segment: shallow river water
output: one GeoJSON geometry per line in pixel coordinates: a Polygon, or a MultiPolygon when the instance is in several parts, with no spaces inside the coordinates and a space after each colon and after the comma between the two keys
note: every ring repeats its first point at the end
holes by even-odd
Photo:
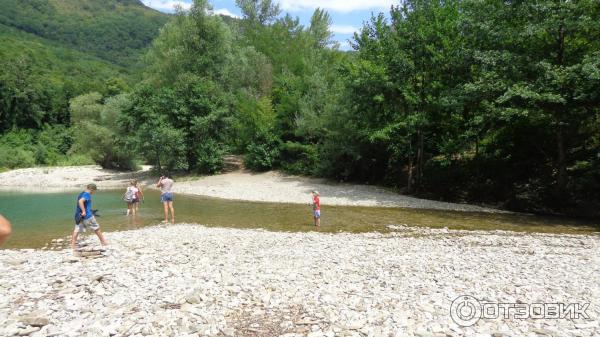
{"type": "MultiPolygon", "coordinates": [[[[557,233],[590,233],[600,231],[598,224],[569,219],[518,214],[497,214],[394,208],[331,206],[323,204],[321,232],[351,232],[388,231],[387,225],[403,225],[472,230],[502,230],[557,233]]],[[[210,226],[245,228],[260,228],[277,231],[315,231],[311,216],[311,208],[307,205],[234,201],[211,198],[175,195],[176,223],[197,223],[210,226]]],[[[13,222],[13,235],[3,248],[42,248],[53,239],[69,237],[73,227],[73,216],[77,192],[46,193],[42,194],[36,193],[0,191],[0,212],[13,222]]],[[[140,214],[133,216],[125,216],[126,204],[121,200],[122,192],[102,190],[93,196],[93,209],[99,209],[99,222],[103,231],[128,230],[160,223],[163,215],[158,192],[151,190],[146,191],[140,214]]]]}

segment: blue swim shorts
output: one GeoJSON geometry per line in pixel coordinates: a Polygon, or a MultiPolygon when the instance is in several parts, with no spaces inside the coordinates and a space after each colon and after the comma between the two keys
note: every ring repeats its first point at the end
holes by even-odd
{"type": "Polygon", "coordinates": [[[320,218],[321,214],[320,215],[320,210],[315,210],[314,213],[314,217],[316,218],[320,218]]]}
{"type": "Polygon", "coordinates": [[[162,203],[167,202],[172,202],[173,200],[173,194],[172,192],[168,192],[161,195],[161,201],[162,203]]]}

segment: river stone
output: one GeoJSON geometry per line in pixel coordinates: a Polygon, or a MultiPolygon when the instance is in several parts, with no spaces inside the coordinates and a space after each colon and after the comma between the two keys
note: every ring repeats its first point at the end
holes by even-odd
{"type": "Polygon", "coordinates": [[[496,331],[492,333],[492,337],[511,337],[511,333],[507,331],[496,331]]]}
{"type": "Polygon", "coordinates": [[[433,333],[423,330],[417,330],[414,334],[415,337],[434,337],[435,335],[433,333]]]}
{"type": "Polygon", "coordinates": [[[33,327],[29,327],[19,330],[18,333],[19,336],[27,336],[31,334],[40,330],[40,327],[39,327],[31,326],[33,327]]]}
{"type": "Polygon", "coordinates": [[[25,316],[20,318],[20,322],[25,323],[23,324],[29,325],[35,327],[42,327],[49,324],[49,320],[45,317],[39,316],[25,316]]]}
{"type": "Polygon", "coordinates": [[[234,337],[235,335],[235,329],[231,327],[226,327],[222,329],[221,328],[221,332],[226,336],[230,337],[234,337]]]}
{"type": "Polygon", "coordinates": [[[8,264],[14,266],[16,266],[24,264],[28,262],[27,259],[17,258],[13,258],[15,259],[10,259],[5,262],[8,264]]]}
{"type": "Polygon", "coordinates": [[[350,330],[358,330],[364,327],[366,323],[364,320],[355,320],[348,322],[347,327],[350,330]]]}
{"type": "Polygon", "coordinates": [[[195,293],[191,294],[188,294],[185,298],[186,302],[190,304],[198,304],[202,302],[200,295],[199,295],[195,293]]]}

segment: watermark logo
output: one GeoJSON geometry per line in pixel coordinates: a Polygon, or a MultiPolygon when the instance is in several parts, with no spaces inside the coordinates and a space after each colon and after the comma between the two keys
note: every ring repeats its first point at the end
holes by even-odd
{"type": "Polygon", "coordinates": [[[450,310],[451,317],[456,324],[466,327],[474,325],[481,319],[590,319],[587,310],[590,304],[586,303],[505,303],[483,302],[472,296],[464,295],[455,299],[452,303],[450,310]]]}
{"type": "Polygon", "coordinates": [[[451,316],[454,322],[459,325],[464,326],[471,326],[475,324],[482,316],[481,307],[481,303],[477,299],[472,296],[464,295],[466,296],[460,296],[453,301],[451,307],[451,316]]]}

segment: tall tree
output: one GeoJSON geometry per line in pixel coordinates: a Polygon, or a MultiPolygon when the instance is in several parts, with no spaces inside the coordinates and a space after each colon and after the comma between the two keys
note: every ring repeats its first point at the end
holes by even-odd
{"type": "Polygon", "coordinates": [[[460,45],[458,1],[435,1],[413,0],[391,9],[391,21],[389,25],[382,14],[374,18],[365,26],[360,34],[355,34],[354,48],[358,51],[358,61],[348,69],[349,85],[357,119],[357,125],[364,135],[363,140],[378,147],[382,145],[387,148],[387,153],[373,159],[377,166],[401,165],[406,167],[406,185],[409,191],[419,191],[423,184],[424,170],[427,159],[433,155],[441,134],[437,129],[458,105],[453,100],[452,90],[457,84],[452,72],[460,45]]]}
{"type": "Polygon", "coordinates": [[[236,0],[236,5],[241,9],[244,19],[248,21],[256,23],[260,25],[266,25],[273,22],[281,13],[280,7],[278,3],[275,3],[271,0],[236,0]]]}
{"type": "MultiPolygon", "coordinates": [[[[547,1],[530,2],[517,1],[505,2],[486,1],[482,4],[468,1],[466,14],[469,24],[466,31],[473,43],[478,45],[476,56],[480,67],[473,87],[478,94],[491,97],[491,112],[505,125],[513,127],[524,122],[547,131],[547,136],[530,140],[540,145],[530,147],[540,149],[539,158],[552,163],[555,199],[563,199],[568,196],[569,166],[586,154],[579,145],[585,136],[581,133],[587,124],[593,123],[597,109],[592,96],[582,93],[582,88],[590,88],[595,80],[585,74],[585,63],[594,58],[599,47],[600,27],[591,23],[600,20],[600,11],[597,1],[589,0],[579,1],[547,1]],[[554,143],[553,149],[544,145],[554,143]],[[489,13],[481,17],[482,12],[489,13]]],[[[537,166],[546,165],[542,161],[537,166]]]]}
{"type": "MultiPolygon", "coordinates": [[[[186,165],[182,165],[179,159],[173,161],[168,165],[173,169],[186,169],[209,173],[218,172],[222,163],[222,150],[228,137],[231,112],[229,98],[224,90],[225,84],[231,80],[225,78],[228,69],[227,62],[232,60],[231,32],[219,16],[209,15],[210,7],[206,0],[195,0],[189,12],[178,12],[172,21],[164,27],[151,49],[148,56],[150,63],[149,77],[155,86],[156,97],[152,97],[152,91],[145,87],[140,88],[137,95],[150,97],[138,107],[134,106],[127,113],[125,123],[132,132],[147,130],[158,120],[168,123],[169,127],[176,129],[183,136],[186,165]]],[[[145,146],[146,152],[155,160],[161,159],[154,150],[154,146],[145,146]]],[[[178,154],[181,147],[178,143],[172,146],[178,154]]],[[[138,132],[140,140],[145,136],[138,132]]],[[[138,145],[145,144],[141,140],[138,145]]]]}
{"type": "Polygon", "coordinates": [[[332,23],[331,16],[324,9],[317,8],[312,15],[309,28],[309,32],[315,42],[315,48],[322,48],[327,46],[331,44],[332,42],[333,33],[329,30],[332,23]]]}

